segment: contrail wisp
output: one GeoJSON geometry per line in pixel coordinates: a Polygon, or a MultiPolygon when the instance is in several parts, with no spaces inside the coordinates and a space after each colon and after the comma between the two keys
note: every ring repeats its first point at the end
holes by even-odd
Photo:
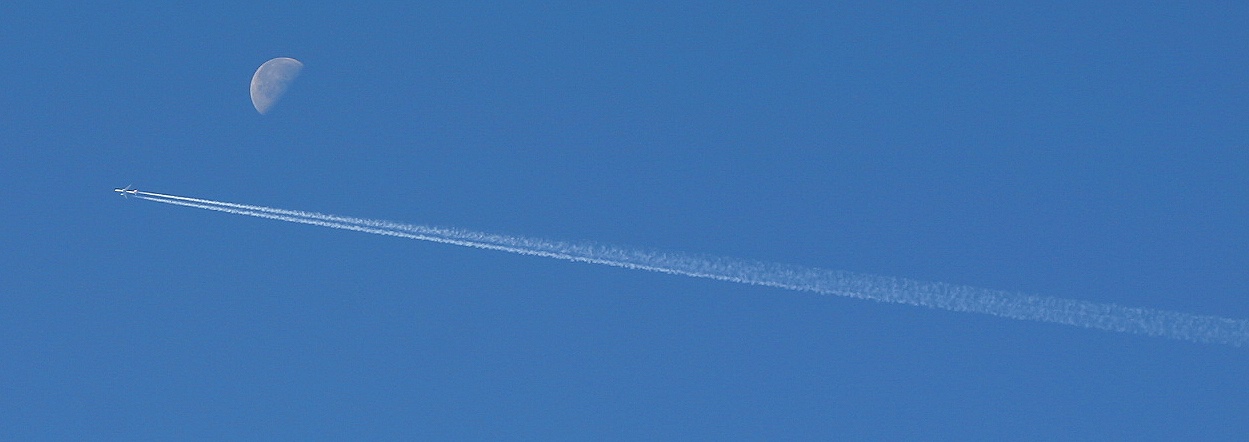
{"type": "Polygon", "coordinates": [[[1249,343],[1249,321],[1244,320],[1022,294],[978,288],[722,257],[631,249],[587,243],[571,243],[426,226],[232,203],[139,191],[134,191],[134,195],[145,200],[249,216],[492,250],[739,283],[964,312],[982,313],[1007,318],[1056,323],[1082,327],[1200,342],[1243,346],[1249,343]]]}

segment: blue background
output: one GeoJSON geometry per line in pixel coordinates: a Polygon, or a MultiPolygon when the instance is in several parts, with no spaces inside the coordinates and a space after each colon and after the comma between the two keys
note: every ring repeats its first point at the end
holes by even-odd
{"type": "Polygon", "coordinates": [[[194,210],[116,197],[113,187],[518,235],[689,251],[1235,318],[1249,318],[1249,156],[1248,145],[1249,2],[908,2],[873,4],[814,2],[506,2],[339,6],[242,2],[81,4],[18,1],[0,5],[0,181],[0,246],[0,435],[5,439],[684,439],[1228,440],[1249,438],[1249,350],[847,299],[506,254],[194,210]],[[307,66],[284,100],[263,117],[249,103],[248,82],[256,66],[278,55],[298,58],[307,66]]]}

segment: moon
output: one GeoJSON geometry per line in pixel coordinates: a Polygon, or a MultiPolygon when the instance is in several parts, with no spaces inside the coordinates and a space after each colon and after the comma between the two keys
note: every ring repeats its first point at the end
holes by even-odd
{"type": "Polygon", "coordinates": [[[292,58],[284,57],[278,57],[265,62],[257,69],[252,78],[250,86],[250,94],[253,106],[261,115],[265,114],[273,107],[286,91],[290,85],[298,76],[303,67],[302,63],[292,58]]]}

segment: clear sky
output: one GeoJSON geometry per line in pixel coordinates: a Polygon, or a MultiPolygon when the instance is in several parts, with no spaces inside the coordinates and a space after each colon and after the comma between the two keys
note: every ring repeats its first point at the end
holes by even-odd
{"type": "Polygon", "coordinates": [[[1249,436],[1249,350],[803,293],[493,252],[222,214],[116,197],[115,187],[482,231],[720,255],[1241,319],[1249,318],[1249,25],[1249,2],[921,2],[860,5],[813,2],[629,2],[598,7],[579,2],[421,2],[395,7],[240,2],[81,4],[25,1],[0,5],[0,178],[8,190],[0,194],[0,439],[159,439],[916,440],[1243,440],[1249,436]],[[252,108],[247,85],[259,64],[282,55],[304,62],[303,74],[266,116],[252,108]]]}

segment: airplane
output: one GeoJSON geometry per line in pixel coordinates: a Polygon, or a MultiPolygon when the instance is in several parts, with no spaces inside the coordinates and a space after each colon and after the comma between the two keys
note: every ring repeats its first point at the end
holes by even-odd
{"type": "Polygon", "coordinates": [[[115,188],[114,191],[118,193],[123,197],[127,197],[131,195],[137,195],[137,189],[133,189],[132,186],[128,186],[124,188],[115,188]]]}

